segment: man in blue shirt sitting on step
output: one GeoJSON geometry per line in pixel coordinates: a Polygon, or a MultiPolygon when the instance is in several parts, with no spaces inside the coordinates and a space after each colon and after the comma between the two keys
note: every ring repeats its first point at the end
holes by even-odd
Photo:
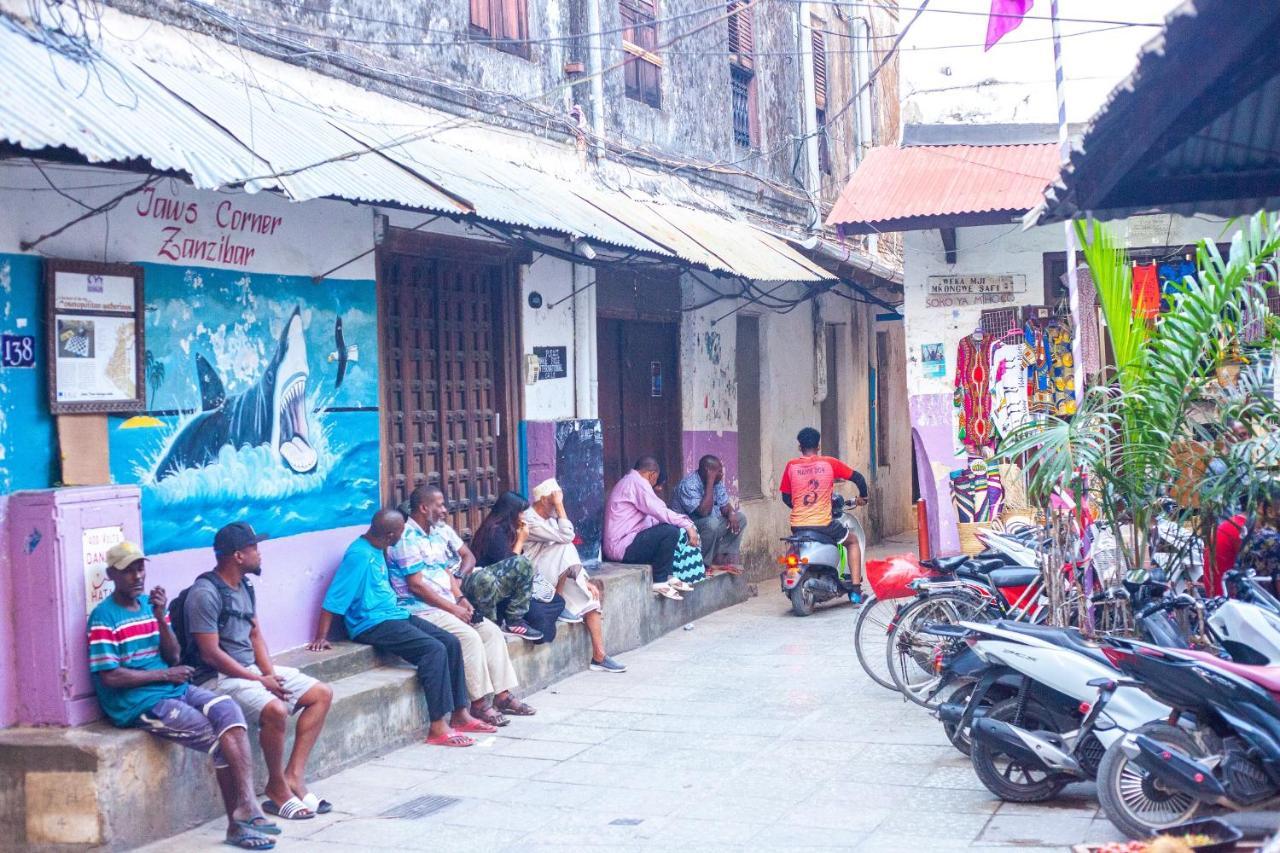
{"type": "Polygon", "coordinates": [[[383,509],[376,513],[368,530],[349,546],[331,582],[323,602],[315,639],[308,646],[313,652],[331,648],[327,638],[334,615],[343,619],[349,638],[400,657],[415,666],[426,700],[430,722],[427,743],[450,747],[470,747],[475,741],[464,733],[496,733],[497,728],[470,715],[461,644],[452,634],[412,615],[399,604],[390,582],[385,552],[399,541],[405,528],[405,517],[395,509],[383,509]]]}

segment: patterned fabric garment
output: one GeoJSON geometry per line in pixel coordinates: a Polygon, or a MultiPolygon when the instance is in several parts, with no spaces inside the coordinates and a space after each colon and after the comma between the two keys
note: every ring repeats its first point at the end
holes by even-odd
{"type": "Polygon", "coordinates": [[[995,346],[991,358],[993,377],[990,387],[991,399],[991,416],[995,430],[999,437],[1006,440],[1018,429],[1031,421],[1027,396],[1027,380],[1026,371],[1029,360],[1029,350],[1021,336],[1014,339],[1003,341],[995,346]]]}
{"type": "Polygon", "coordinates": [[[476,568],[463,579],[462,586],[463,593],[481,615],[499,624],[504,620],[515,621],[523,618],[530,608],[534,570],[530,561],[522,555],[516,555],[495,564],[476,568]],[[499,614],[499,606],[503,612],[499,614]]]}
{"type": "Polygon", "coordinates": [[[1028,320],[1024,327],[1024,336],[1028,349],[1028,368],[1027,373],[1029,410],[1032,415],[1045,415],[1052,414],[1054,410],[1052,372],[1052,362],[1048,337],[1045,331],[1028,320]]]}
{"type": "Polygon", "coordinates": [[[1051,375],[1053,391],[1053,413],[1061,417],[1074,416],[1076,409],[1074,371],[1074,361],[1072,349],[1072,330],[1066,325],[1053,325],[1047,331],[1049,344],[1051,375]]]}
{"type": "Polygon", "coordinates": [[[675,550],[672,569],[672,575],[679,580],[692,584],[706,579],[705,566],[700,548],[692,545],[689,541],[687,531],[681,529],[675,550]]]}
{"type": "Polygon", "coordinates": [[[975,339],[975,335],[968,335],[960,341],[957,352],[957,366],[955,380],[954,405],[957,410],[959,422],[958,434],[963,444],[971,448],[980,448],[992,445],[991,405],[990,384],[991,376],[990,343],[984,338],[975,339]]]}
{"type": "Polygon", "coordinates": [[[1082,267],[1077,270],[1077,281],[1080,324],[1080,350],[1079,355],[1086,376],[1095,376],[1102,371],[1102,351],[1100,329],[1098,320],[1099,310],[1099,302],[1095,284],[1091,273],[1087,267],[1082,267]]]}
{"type": "Polygon", "coordinates": [[[1280,577],[1280,532],[1272,528],[1256,528],[1247,537],[1241,549],[1235,567],[1244,570],[1252,568],[1261,576],[1280,577]]]}

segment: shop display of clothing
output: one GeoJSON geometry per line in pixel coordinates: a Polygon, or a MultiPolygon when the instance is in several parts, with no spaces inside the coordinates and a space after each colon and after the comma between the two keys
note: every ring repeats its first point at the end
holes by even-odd
{"type": "Polygon", "coordinates": [[[970,457],[969,467],[953,470],[949,475],[951,498],[959,523],[990,521],[998,518],[1004,506],[1004,489],[998,467],[979,457],[970,457]]]}
{"type": "Polygon", "coordinates": [[[991,344],[981,333],[966,336],[960,341],[957,352],[954,403],[959,418],[959,437],[964,445],[971,448],[989,447],[993,444],[990,385],[991,377],[991,344]]]}
{"type": "Polygon", "coordinates": [[[1006,440],[1020,428],[1031,422],[1027,394],[1028,347],[1020,334],[1012,338],[1002,339],[993,345],[990,361],[992,372],[990,387],[991,401],[991,417],[995,431],[1000,439],[1006,440]]]}
{"type": "Polygon", "coordinates": [[[1161,292],[1165,295],[1172,295],[1180,291],[1187,277],[1194,277],[1197,271],[1196,264],[1188,259],[1158,264],[1157,271],[1161,292]]]}
{"type": "Polygon", "coordinates": [[[1067,326],[1055,324],[1048,327],[1047,332],[1052,388],[1052,412],[1060,417],[1074,415],[1076,410],[1074,371],[1074,359],[1072,349],[1072,329],[1067,326]]]}
{"type": "Polygon", "coordinates": [[[1077,283],[1080,331],[1079,340],[1079,356],[1086,376],[1095,376],[1102,371],[1102,351],[1100,325],[1098,320],[1099,302],[1095,283],[1091,273],[1087,266],[1081,266],[1077,271],[1077,283]]]}
{"type": "Polygon", "coordinates": [[[1024,338],[1027,348],[1027,380],[1029,413],[1033,415],[1046,415],[1054,413],[1054,403],[1051,347],[1046,331],[1028,320],[1024,327],[1024,338]]]}

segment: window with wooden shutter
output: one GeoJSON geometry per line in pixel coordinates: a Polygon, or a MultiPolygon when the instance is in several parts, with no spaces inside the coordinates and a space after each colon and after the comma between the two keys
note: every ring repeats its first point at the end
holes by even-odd
{"type": "Polygon", "coordinates": [[[824,25],[820,20],[814,18],[811,22],[812,52],[812,61],[816,102],[818,110],[825,110],[827,98],[827,60],[825,46],[825,34],[822,29],[824,25]]]}
{"type": "Polygon", "coordinates": [[[657,52],[656,0],[619,0],[623,25],[622,42],[624,51],[628,54],[624,66],[624,75],[626,96],[655,108],[661,108],[661,70],[664,62],[657,52]]]}
{"type": "Polygon", "coordinates": [[[528,29],[527,0],[469,0],[470,12],[470,29],[473,36],[478,36],[486,43],[500,50],[527,58],[531,58],[528,29]]]}
{"type": "Polygon", "coordinates": [[[753,10],[746,0],[727,0],[728,48],[730,61],[731,107],[734,141],[739,147],[752,148],[758,146],[758,134],[756,114],[756,86],[754,66],[753,10]]]}

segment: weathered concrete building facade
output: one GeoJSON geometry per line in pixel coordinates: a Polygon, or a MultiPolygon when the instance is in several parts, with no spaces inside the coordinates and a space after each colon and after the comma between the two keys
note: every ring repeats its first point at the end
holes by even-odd
{"type": "MultiPolygon", "coordinates": [[[[281,614],[267,630],[274,650],[308,640],[316,601],[348,541],[378,504],[399,501],[417,481],[441,483],[460,529],[472,528],[499,493],[557,475],[591,554],[605,490],[641,452],[660,455],[671,484],[709,451],[725,458],[734,492],[751,517],[745,557],[765,572],[787,521],[776,487],[800,426],[821,426],[827,449],[867,473],[875,498],[864,519],[874,537],[909,525],[912,490],[901,319],[901,266],[893,243],[869,238],[842,244],[816,226],[862,149],[897,136],[894,62],[869,80],[897,23],[892,4],[876,4],[854,19],[825,4],[742,3],[711,10],[692,2],[499,2],[323,5],[221,2],[109,3],[100,31],[64,34],[90,45],[89,59],[67,57],[37,37],[53,24],[20,4],[0,3],[9,64],[34,78],[45,56],[104,84],[90,88],[90,124],[117,110],[149,110],[114,136],[51,121],[20,125],[24,102],[0,103],[4,218],[0,230],[4,333],[33,339],[33,362],[0,368],[0,519],[16,492],[76,483],[135,487],[138,521],[121,529],[144,539],[156,581],[178,591],[202,569],[215,527],[245,517],[277,535],[264,549],[278,580],[263,582],[262,602],[281,614]],[[59,358],[45,300],[59,260],[139,268],[139,405],[127,411],[71,417],[51,411],[48,380],[59,358]],[[280,429],[270,442],[196,448],[191,424],[264,388],[272,366],[295,358],[307,383],[280,389],[280,429]],[[113,63],[130,82],[121,90],[97,70],[113,63]]],[[[52,540],[15,527],[9,511],[0,547],[4,560],[36,560],[52,540]]],[[[0,726],[20,720],[15,666],[0,665],[0,726]]],[[[0,610],[0,648],[10,655],[18,616],[0,610]]],[[[14,601],[8,570],[0,574],[0,599],[14,601]]]]}

